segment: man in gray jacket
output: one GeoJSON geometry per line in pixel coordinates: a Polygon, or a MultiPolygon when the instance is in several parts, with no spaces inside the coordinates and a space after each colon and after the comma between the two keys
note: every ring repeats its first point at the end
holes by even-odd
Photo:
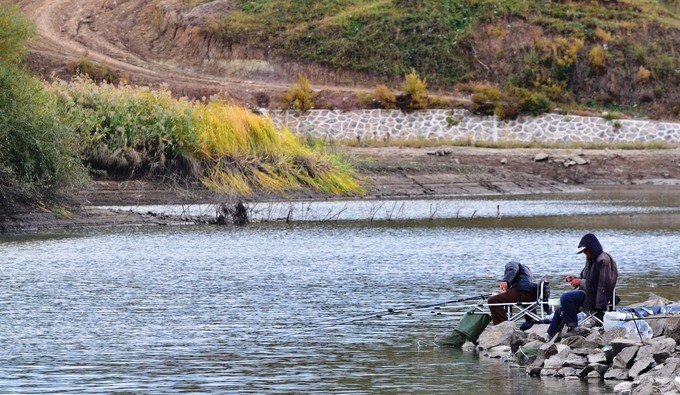
{"type": "Polygon", "coordinates": [[[578,327],[578,310],[581,306],[586,311],[598,312],[601,316],[607,308],[612,299],[618,276],[617,264],[612,256],[604,251],[597,237],[593,233],[588,233],[581,238],[578,254],[584,253],[586,257],[586,263],[579,278],[568,276],[564,279],[578,290],[563,293],[560,298],[561,307],[556,312],[547,333],[552,336],[558,331],[563,323],[567,326],[568,330],[564,337],[584,334],[578,327]]]}
{"type": "MultiPolygon", "coordinates": [[[[536,285],[533,281],[533,276],[531,271],[527,266],[520,263],[511,261],[506,264],[503,280],[500,284],[501,293],[496,294],[488,299],[488,304],[526,302],[532,302],[536,300],[536,285]]],[[[505,306],[489,306],[490,311],[492,316],[493,324],[496,325],[507,320],[507,316],[505,306]]]]}

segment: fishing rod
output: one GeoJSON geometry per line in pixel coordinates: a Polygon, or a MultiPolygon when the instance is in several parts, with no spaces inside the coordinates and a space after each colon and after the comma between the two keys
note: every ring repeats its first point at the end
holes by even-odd
{"type": "MultiPolygon", "coordinates": [[[[457,303],[479,299],[487,299],[493,294],[481,294],[479,295],[441,302],[435,303],[418,305],[414,306],[396,309],[392,308],[371,313],[368,313],[349,318],[340,322],[320,324],[326,326],[342,325],[377,318],[382,318],[383,315],[395,315],[404,313],[412,310],[423,309],[446,305],[446,304],[457,303]]],[[[407,314],[411,316],[411,313],[407,314]]]]}

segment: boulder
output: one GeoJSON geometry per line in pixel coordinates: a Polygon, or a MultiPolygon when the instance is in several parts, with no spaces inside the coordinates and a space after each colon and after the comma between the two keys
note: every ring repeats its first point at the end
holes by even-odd
{"type": "Polygon", "coordinates": [[[627,395],[631,394],[632,384],[632,382],[621,382],[614,386],[614,393],[616,394],[623,395],[627,395]]]}
{"type": "Polygon", "coordinates": [[[492,358],[502,358],[507,357],[511,354],[511,350],[510,346],[503,345],[499,345],[488,349],[484,351],[483,355],[492,358]]]}
{"type": "Polygon", "coordinates": [[[614,357],[612,365],[613,369],[629,369],[635,362],[635,357],[637,354],[639,347],[637,346],[631,346],[623,349],[614,357]]]}
{"type": "Polygon", "coordinates": [[[583,369],[584,368],[588,365],[588,359],[585,357],[572,353],[570,353],[567,357],[565,361],[565,365],[568,366],[575,368],[583,369]]]}
{"type": "Polygon", "coordinates": [[[544,342],[549,342],[550,338],[547,333],[547,329],[549,326],[549,324],[535,324],[530,328],[525,331],[524,332],[529,340],[538,340],[544,342]]]}
{"type": "Polygon", "coordinates": [[[536,162],[545,161],[549,159],[549,155],[546,153],[540,152],[536,154],[535,153],[534,160],[536,162]]]}
{"type": "Polygon", "coordinates": [[[588,377],[592,377],[591,373],[595,372],[600,379],[609,368],[609,366],[605,364],[595,363],[591,363],[581,370],[578,374],[579,377],[584,378],[588,377]]]}
{"type": "Polygon", "coordinates": [[[676,343],[680,342],[680,317],[669,317],[665,319],[665,324],[663,334],[665,337],[675,339],[676,343]]]}
{"type": "Polygon", "coordinates": [[[557,353],[553,355],[546,359],[543,365],[544,369],[561,369],[565,364],[567,359],[571,353],[571,349],[567,346],[562,345],[558,344],[557,347],[557,353]]]}
{"type": "Polygon", "coordinates": [[[515,322],[511,321],[505,321],[505,322],[495,325],[486,328],[478,338],[477,350],[480,351],[489,349],[501,345],[505,345],[509,346],[512,339],[515,333],[515,322]]]}
{"type": "Polygon", "coordinates": [[[648,356],[646,357],[637,359],[629,370],[628,374],[630,378],[635,379],[639,376],[649,371],[655,367],[656,363],[653,357],[648,356]]]}
{"type": "Polygon", "coordinates": [[[605,380],[628,380],[629,377],[627,369],[621,369],[611,368],[605,372],[604,377],[605,380]]]}
{"type": "Polygon", "coordinates": [[[587,355],[587,359],[588,363],[593,364],[607,364],[607,358],[605,353],[603,352],[598,352],[593,354],[587,355]]]}
{"type": "Polygon", "coordinates": [[[656,363],[662,363],[675,352],[676,342],[674,339],[665,337],[658,337],[660,338],[655,338],[649,341],[644,345],[640,347],[637,355],[637,359],[643,358],[650,356],[654,359],[656,363]]]}
{"type": "Polygon", "coordinates": [[[580,156],[575,156],[571,158],[571,161],[575,163],[573,164],[580,165],[585,165],[589,163],[588,161],[580,156]]]}

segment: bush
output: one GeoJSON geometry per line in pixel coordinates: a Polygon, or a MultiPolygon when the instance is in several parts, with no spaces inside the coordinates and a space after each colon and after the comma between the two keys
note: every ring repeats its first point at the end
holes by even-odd
{"type": "Polygon", "coordinates": [[[54,96],[47,92],[40,81],[30,76],[14,65],[4,65],[0,70],[0,173],[0,206],[10,210],[15,203],[32,204],[39,202],[51,203],[75,188],[83,186],[87,179],[87,174],[79,159],[77,152],[77,140],[62,108],[58,104],[54,96]]]}
{"type": "Polygon", "coordinates": [[[426,84],[425,80],[421,79],[415,70],[411,70],[411,72],[405,75],[405,80],[402,87],[403,93],[398,100],[400,107],[404,110],[415,110],[426,109],[428,104],[426,84]]]}
{"type": "Polygon", "coordinates": [[[291,109],[296,111],[302,113],[314,108],[314,100],[317,96],[316,93],[312,92],[309,81],[305,76],[299,74],[298,80],[298,84],[290,89],[288,93],[283,95],[282,102],[285,109],[291,109]]]}
{"type": "Polygon", "coordinates": [[[15,64],[22,60],[27,48],[26,44],[35,37],[36,33],[34,27],[31,23],[19,10],[17,6],[0,4],[0,64],[15,64]]]}
{"type": "Polygon", "coordinates": [[[381,108],[388,109],[392,109],[396,108],[396,98],[394,94],[390,89],[390,88],[383,84],[380,84],[375,86],[374,93],[374,99],[381,108]]]}
{"type": "Polygon", "coordinates": [[[31,205],[39,203],[53,203],[65,193],[84,184],[87,179],[87,174],[77,155],[75,135],[71,131],[66,115],[53,96],[46,90],[41,81],[30,76],[15,64],[22,59],[27,41],[33,36],[34,28],[15,6],[0,5],[0,212],[9,212],[16,209],[19,205],[31,205]]]}
{"type": "Polygon", "coordinates": [[[606,57],[606,52],[602,46],[596,44],[590,51],[588,57],[589,63],[593,68],[597,69],[601,69],[605,67],[606,61],[607,55],[606,57]]]}
{"type": "Polygon", "coordinates": [[[498,88],[491,86],[484,86],[471,96],[472,105],[471,106],[471,111],[476,114],[481,115],[491,115],[495,114],[496,108],[501,100],[502,94],[498,88]]]}

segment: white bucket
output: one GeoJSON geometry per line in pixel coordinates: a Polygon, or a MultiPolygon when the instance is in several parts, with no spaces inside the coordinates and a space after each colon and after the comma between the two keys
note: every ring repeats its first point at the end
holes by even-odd
{"type": "Polygon", "coordinates": [[[553,307],[556,308],[561,306],[560,299],[558,298],[550,298],[548,301],[548,305],[553,307]]]}

